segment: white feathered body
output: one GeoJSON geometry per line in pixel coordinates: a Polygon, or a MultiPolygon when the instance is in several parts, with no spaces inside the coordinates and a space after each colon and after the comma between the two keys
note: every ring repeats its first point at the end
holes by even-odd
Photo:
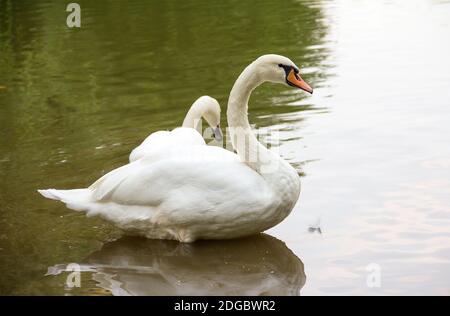
{"type": "MultiPolygon", "coordinates": [[[[261,232],[279,223],[290,213],[298,199],[300,191],[300,179],[295,169],[279,156],[260,144],[252,132],[247,116],[248,102],[251,92],[259,85],[266,81],[286,84],[287,74],[280,65],[291,68],[290,76],[305,86],[294,72],[298,67],[285,57],[277,55],[264,55],[253,62],[242,72],[232,88],[228,102],[227,116],[230,129],[230,137],[237,155],[220,147],[206,146],[200,134],[194,129],[177,129],[171,132],[159,132],[153,134],[130,155],[131,163],[108,173],[88,188],[76,190],[44,190],[38,191],[46,197],[62,201],[70,208],[84,211],[89,215],[97,215],[112,222],[129,233],[143,235],[150,238],[175,239],[184,242],[190,242],[199,239],[228,239],[261,232]]],[[[221,111],[216,100],[203,96],[188,116],[190,122],[204,103],[215,103],[216,113],[221,111]]],[[[208,112],[203,112],[208,120],[208,112]]]]}
{"type": "Polygon", "coordinates": [[[46,197],[62,201],[71,209],[85,211],[89,217],[97,215],[113,223],[130,234],[143,235],[148,238],[173,239],[188,243],[198,239],[228,239],[260,232],[273,226],[286,217],[294,206],[289,202],[297,198],[283,196],[280,192],[296,192],[298,198],[300,187],[298,176],[295,172],[281,180],[285,187],[276,192],[268,186],[263,177],[240,160],[237,155],[219,147],[200,145],[155,150],[154,156],[150,152],[143,158],[112,171],[101,178],[88,188],[73,190],[56,190],[52,189],[39,191],[46,197]]]}
{"type": "Polygon", "coordinates": [[[180,127],[170,131],[158,131],[151,134],[137,147],[132,151],[130,155],[129,160],[131,162],[135,161],[149,154],[157,152],[165,152],[165,149],[183,146],[205,145],[205,141],[196,129],[187,127],[180,127]]]}

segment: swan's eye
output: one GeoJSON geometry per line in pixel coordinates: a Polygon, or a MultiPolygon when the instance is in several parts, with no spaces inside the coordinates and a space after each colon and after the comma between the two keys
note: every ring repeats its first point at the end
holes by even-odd
{"type": "Polygon", "coordinates": [[[278,66],[284,69],[286,75],[287,77],[293,67],[291,66],[284,65],[282,64],[278,64],[278,66]]]}

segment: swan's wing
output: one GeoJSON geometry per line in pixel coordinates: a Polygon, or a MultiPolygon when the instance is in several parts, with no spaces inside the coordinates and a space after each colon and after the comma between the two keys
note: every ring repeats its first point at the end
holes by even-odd
{"type": "Polygon", "coordinates": [[[192,146],[199,145],[205,145],[205,142],[202,136],[196,129],[192,128],[182,127],[181,127],[174,129],[171,133],[172,141],[176,144],[192,146]]]}
{"type": "Polygon", "coordinates": [[[129,160],[132,162],[137,160],[149,154],[153,153],[157,153],[159,151],[164,151],[168,148],[176,146],[186,146],[205,145],[205,142],[202,137],[195,129],[191,128],[180,127],[182,128],[177,128],[172,131],[160,131],[153,133],[146,138],[142,143],[131,152],[129,160]]]}
{"type": "Polygon", "coordinates": [[[221,217],[229,218],[235,216],[242,216],[242,210],[257,213],[261,208],[265,208],[272,199],[271,192],[260,175],[239,160],[236,155],[222,148],[210,146],[192,146],[172,150],[164,159],[153,161],[147,157],[112,171],[92,185],[93,196],[98,202],[150,207],[158,216],[158,221],[168,221],[172,224],[186,224],[201,221],[203,216],[216,216],[219,221],[221,217]]]}
{"type": "Polygon", "coordinates": [[[149,151],[153,148],[156,150],[162,146],[169,143],[171,138],[170,136],[171,132],[167,131],[158,131],[149,135],[139,146],[132,150],[129,157],[129,161],[132,162],[137,160],[143,157],[149,151]]]}

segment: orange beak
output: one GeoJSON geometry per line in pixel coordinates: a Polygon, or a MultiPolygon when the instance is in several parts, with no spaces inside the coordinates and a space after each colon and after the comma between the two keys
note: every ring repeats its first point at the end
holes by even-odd
{"type": "Polygon", "coordinates": [[[294,69],[291,69],[286,79],[288,83],[289,84],[293,86],[297,87],[311,94],[313,93],[313,89],[309,86],[309,84],[304,81],[299,75],[294,72],[294,69]]]}

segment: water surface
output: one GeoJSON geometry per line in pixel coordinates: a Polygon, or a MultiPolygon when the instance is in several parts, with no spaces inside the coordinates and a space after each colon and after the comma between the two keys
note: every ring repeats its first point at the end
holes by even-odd
{"type": "Polygon", "coordinates": [[[158,294],[200,294],[202,286],[217,294],[450,294],[450,59],[450,3],[446,1],[293,1],[164,1],[81,1],[82,28],[67,29],[65,5],[59,1],[0,1],[0,229],[0,294],[158,294]],[[285,221],[262,236],[228,242],[204,242],[188,247],[171,242],[124,238],[118,230],[103,221],[67,210],[62,204],[43,199],[35,190],[50,187],[65,188],[84,187],[105,173],[125,163],[132,148],[153,131],[174,128],[181,123],[188,106],[200,95],[207,94],[217,98],[225,110],[228,94],[235,79],[248,63],[266,52],[286,55],[302,67],[303,77],[315,88],[313,97],[283,86],[266,85],[255,90],[250,103],[250,120],[258,129],[281,131],[280,153],[303,174],[300,202],[285,221]],[[83,268],[81,289],[70,289],[64,284],[68,273],[59,270],[73,261],[83,268]],[[381,287],[369,287],[367,268],[380,267],[381,287]]]}

